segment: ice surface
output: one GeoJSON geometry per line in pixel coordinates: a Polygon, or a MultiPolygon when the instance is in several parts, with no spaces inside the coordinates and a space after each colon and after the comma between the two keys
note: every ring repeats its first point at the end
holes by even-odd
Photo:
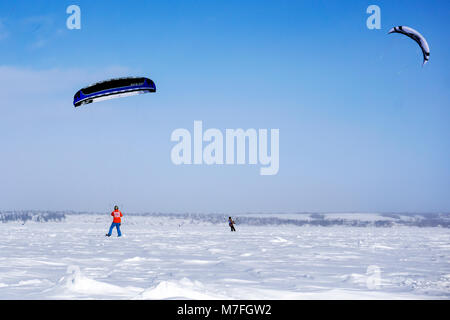
{"type": "Polygon", "coordinates": [[[109,215],[68,215],[60,221],[41,222],[33,221],[0,223],[0,299],[450,299],[450,233],[449,228],[404,226],[381,227],[323,226],[263,224],[259,225],[236,224],[237,232],[231,232],[225,220],[222,225],[185,216],[124,216],[122,227],[123,237],[104,237],[111,223],[109,215]]]}

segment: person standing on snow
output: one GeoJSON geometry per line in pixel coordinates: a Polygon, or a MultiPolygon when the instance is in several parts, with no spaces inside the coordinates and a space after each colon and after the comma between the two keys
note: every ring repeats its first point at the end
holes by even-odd
{"type": "Polygon", "coordinates": [[[110,227],[109,232],[105,235],[109,237],[110,237],[112,233],[113,228],[116,227],[118,235],[119,238],[121,235],[120,227],[121,223],[121,217],[123,217],[123,215],[119,209],[117,205],[114,208],[114,210],[111,214],[112,217],[113,215],[113,221],[110,227]]]}
{"type": "Polygon", "coordinates": [[[233,221],[231,217],[229,217],[228,222],[232,232],[235,231],[236,231],[234,227],[235,222],[233,221]]]}

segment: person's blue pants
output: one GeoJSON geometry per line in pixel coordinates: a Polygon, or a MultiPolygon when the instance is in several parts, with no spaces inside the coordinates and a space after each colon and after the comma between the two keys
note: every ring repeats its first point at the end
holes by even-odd
{"type": "Polygon", "coordinates": [[[122,224],[118,223],[115,223],[113,222],[110,227],[108,234],[110,236],[112,233],[113,228],[116,227],[119,238],[121,236],[120,225],[122,224]]]}

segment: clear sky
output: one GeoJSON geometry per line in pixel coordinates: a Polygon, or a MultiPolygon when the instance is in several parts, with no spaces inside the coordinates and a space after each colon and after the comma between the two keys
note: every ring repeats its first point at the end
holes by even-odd
{"type": "Polygon", "coordinates": [[[450,2],[445,0],[429,1],[319,1],[112,1],[103,1],[1,1],[0,9],[0,210],[29,209],[107,211],[116,203],[126,212],[303,212],[307,211],[364,212],[450,212],[450,51],[448,31],[450,27],[450,2]],[[183,128],[193,131],[193,120],[202,120],[204,128],[280,129],[280,170],[275,176],[259,176],[260,165],[175,166],[171,161],[170,152],[175,143],[169,140],[174,129],[183,128]],[[99,102],[75,109],[72,104],[74,92],[94,82],[121,76],[148,76],[156,82],[157,93],[99,102]],[[387,35],[388,29],[399,24],[414,27],[427,38],[431,51],[430,62],[422,68],[422,52],[414,41],[400,34],[387,35]],[[66,29],[67,8],[71,3],[81,7],[81,30],[66,29]],[[368,30],[366,9],[371,3],[381,7],[381,30],[368,30]]]}

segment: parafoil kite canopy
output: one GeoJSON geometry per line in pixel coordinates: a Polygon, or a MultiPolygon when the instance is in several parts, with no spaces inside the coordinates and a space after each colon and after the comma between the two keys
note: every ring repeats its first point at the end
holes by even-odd
{"type": "Polygon", "coordinates": [[[156,91],[155,83],[150,79],[143,77],[130,77],[126,78],[120,78],[112,79],[96,83],[80,90],[75,94],[73,103],[76,108],[84,104],[88,104],[94,102],[139,94],[152,92],[156,91]]]}
{"type": "Polygon", "coordinates": [[[398,26],[389,30],[388,34],[394,33],[398,33],[403,34],[409,37],[415,41],[420,47],[422,51],[423,55],[423,65],[424,65],[428,62],[430,55],[430,51],[429,46],[425,38],[417,31],[412,28],[405,26],[398,26]]]}

